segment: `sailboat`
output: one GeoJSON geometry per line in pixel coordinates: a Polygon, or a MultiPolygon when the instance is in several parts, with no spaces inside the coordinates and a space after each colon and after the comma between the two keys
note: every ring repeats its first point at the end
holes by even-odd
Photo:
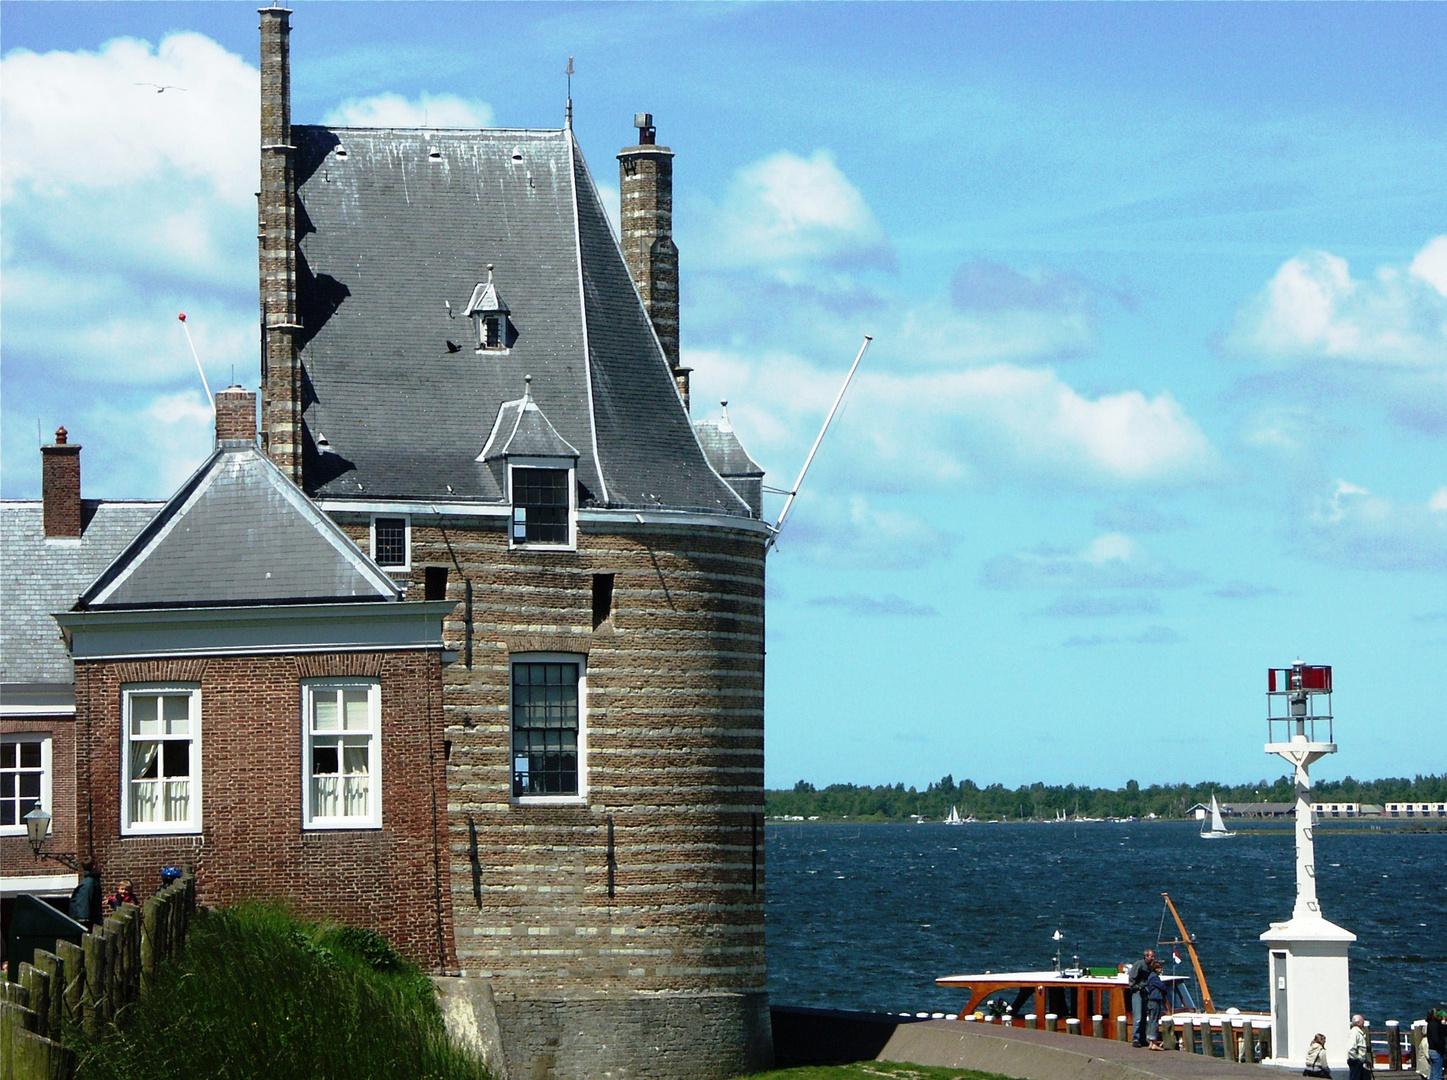
{"type": "Polygon", "coordinates": [[[1210,810],[1209,827],[1203,827],[1200,833],[1200,837],[1211,839],[1235,836],[1235,832],[1227,830],[1222,819],[1219,805],[1213,793],[1210,810]]]}
{"type": "Polygon", "coordinates": [[[943,823],[947,825],[961,825],[965,823],[958,813],[957,807],[952,805],[951,809],[943,823]]]}

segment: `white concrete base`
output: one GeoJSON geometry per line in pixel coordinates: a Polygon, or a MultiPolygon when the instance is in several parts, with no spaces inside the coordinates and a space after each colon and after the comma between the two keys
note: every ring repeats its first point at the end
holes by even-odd
{"type": "Polygon", "coordinates": [[[1330,1068],[1345,1070],[1350,1035],[1349,946],[1357,937],[1315,913],[1273,925],[1260,939],[1267,944],[1274,1039],[1271,1064],[1301,1070],[1311,1041],[1316,1033],[1324,1034],[1330,1068]]]}

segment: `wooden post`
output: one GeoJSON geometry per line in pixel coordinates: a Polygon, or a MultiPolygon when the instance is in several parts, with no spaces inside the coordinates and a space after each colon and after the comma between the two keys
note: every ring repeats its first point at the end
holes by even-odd
{"type": "Polygon", "coordinates": [[[1101,1038],[1103,1039],[1107,1037],[1107,1025],[1103,1016],[1095,1013],[1091,1018],[1093,1037],[1101,1038]]]}
{"type": "Polygon", "coordinates": [[[56,946],[56,952],[61,961],[65,981],[62,995],[63,1011],[63,1022],[67,1024],[80,1024],[83,1017],[83,1003],[85,987],[85,957],[82,948],[72,941],[58,940],[56,946]]]}
{"type": "Polygon", "coordinates": [[[1259,1061],[1256,1049],[1255,1024],[1248,1020],[1243,1023],[1242,1031],[1243,1047],[1244,1055],[1242,1059],[1245,1063],[1255,1064],[1259,1061]]]}
{"type": "Polygon", "coordinates": [[[99,1011],[103,1008],[104,986],[104,944],[97,932],[88,932],[81,937],[81,944],[85,957],[84,995],[82,1001],[82,1017],[84,1031],[87,1037],[94,1038],[99,1034],[103,1019],[99,1011]]]}
{"type": "Polygon", "coordinates": [[[59,1034],[64,1023],[64,994],[65,988],[64,963],[56,954],[37,948],[34,953],[34,966],[44,974],[48,983],[49,1008],[46,1020],[48,1031],[53,1035],[59,1034]]]}
{"type": "Polygon", "coordinates": [[[1025,1027],[1031,1030],[1040,1030],[1039,1018],[1037,1013],[1032,1012],[1025,1015],[1025,1027]]]}
{"type": "Polygon", "coordinates": [[[1222,1055],[1226,1060],[1235,1062],[1239,1061],[1239,1051],[1238,1047],[1236,1021],[1228,1019],[1222,1021],[1221,1027],[1222,1035],[1222,1055]]]}
{"type": "Polygon", "coordinates": [[[1427,1026],[1425,1020],[1418,1020],[1413,1022],[1410,1035],[1410,1042],[1412,1054],[1412,1068],[1424,1076],[1428,1075],[1429,1065],[1428,1048],[1426,1042],[1426,1030],[1427,1026]]]}
{"type": "Polygon", "coordinates": [[[1045,1030],[1053,1032],[1058,1032],[1058,1014],[1051,1013],[1047,1013],[1045,1017],[1045,1030]]]}
{"type": "Polygon", "coordinates": [[[1260,1047],[1260,1056],[1261,1060],[1265,1061],[1273,1056],[1273,1048],[1274,1030],[1269,1023],[1268,1023],[1261,1028],[1260,1047]]]}
{"type": "Polygon", "coordinates": [[[48,977],[38,968],[27,962],[21,961],[18,967],[18,983],[27,990],[29,998],[29,1007],[36,1015],[37,1021],[34,1030],[41,1036],[49,1037],[53,1033],[49,1023],[50,1011],[50,983],[48,977]]]}
{"type": "Polygon", "coordinates": [[[1072,1035],[1079,1035],[1081,1030],[1081,1024],[1079,1019],[1075,1017],[1068,1017],[1066,1020],[1066,1033],[1072,1035]]]}
{"type": "Polygon", "coordinates": [[[1160,1023],[1162,1045],[1169,1051],[1175,1051],[1178,1047],[1174,1019],[1170,1017],[1163,1017],[1160,1023]]]}
{"type": "Polygon", "coordinates": [[[15,1077],[19,1080],[68,1080],[73,1076],[76,1064],[74,1051],[32,1032],[22,1030],[15,1033],[15,1038],[11,1052],[15,1077]]]}
{"type": "Polygon", "coordinates": [[[1388,1067],[1390,1071],[1401,1072],[1403,1065],[1399,1020],[1388,1020],[1385,1025],[1388,1044],[1388,1067]]]}
{"type": "Polygon", "coordinates": [[[148,995],[153,988],[158,968],[158,939],[161,905],[159,899],[154,896],[146,900],[141,915],[140,966],[140,986],[142,995],[148,995]]]}
{"type": "Polygon", "coordinates": [[[105,953],[104,997],[105,1003],[104,1017],[108,1022],[113,1020],[121,1004],[120,967],[120,953],[119,926],[113,918],[107,918],[103,924],[101,930],[105,953]]]}
{"type": "Polygon", "coordinates": [[[1127,1016],[1122,1015],[1117,1017],[1115,1028],[1115,1037],[1116,1041],[1128,1042],[1130,1040],[1129,1025],[1130,1022],[1127,1016]]]}
{"type": "Polygon", "coordinates": [[[1187,1019],[1182,1022],[1182,1050],[1187,1053],[1196,1054],[1197,1050],[1196,1025],[1192,1019],[1187,1019]]]}
{"type": "Polygon", "coordinates": [[[17,1041],[18,1032],[34,1031],[36,1020],[34,1012],[10,1000],[2,1000],[0,1004],[0,1065],[6,1065],[13,1060],[14,1047],[17,1041]]]}

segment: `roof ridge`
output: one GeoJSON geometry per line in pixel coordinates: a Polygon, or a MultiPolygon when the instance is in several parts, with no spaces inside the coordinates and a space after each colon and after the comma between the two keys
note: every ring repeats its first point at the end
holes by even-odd
{"type": "Polygon", "coordinates": [[[592,385],[592,359],[588,323],[588,301],[584,277],[583,254],[577,180],[577,161],[582,159],[584,175],[592,185],[591,175],[572,129],[567,128],[567,144],[569,163],[569,184],[573,217],[573,236],[580,304],[579,313],[582,337],[582,356],[590,439],[594,464],[598,477],[602,502],[606,505],[609,501],[604,464],[601,458],[597,430],[597,417],[592,385]]]}

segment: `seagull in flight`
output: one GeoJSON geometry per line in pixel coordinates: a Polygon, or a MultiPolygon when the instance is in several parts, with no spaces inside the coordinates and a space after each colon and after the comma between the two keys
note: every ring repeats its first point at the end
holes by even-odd
{"type": "Polygon", "coordinates": [[[167,90],[179,90],[186,93],[187,88],[177,86],[156,84],[152,82],[137,82],[133,85],[155,87],[158,94],[163,93],[167,90]]]}

